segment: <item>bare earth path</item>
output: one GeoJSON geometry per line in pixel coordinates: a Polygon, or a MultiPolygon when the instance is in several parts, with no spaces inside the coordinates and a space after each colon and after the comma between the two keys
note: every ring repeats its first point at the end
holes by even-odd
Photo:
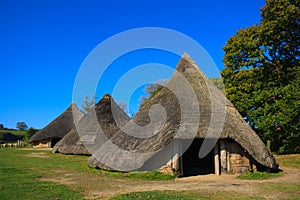
{"type": "MultiPolygon", "coordinates": [[[[300,169],[283,167],[284,172],[284,176],[272,179],[262,180],[242,180],[236,179],[236,175],[227,175],[217,176],[212,174],[210,175],[206,175],[183,178],[167,181],[148,181],[140,180],[120,179],[105,177],[93,176],[92,174],[78,173],[71,173],[64,171],[54,171],[48,172],[51,176],[46,176],[40,179],[42,181],[49,181],[66,185],[68,187],[84,193],[87,199],[108,199],[113,196],[124,193],[141,191],[162,190],[174,190],[178,191],[189,190],[204,192],[230,191],[245,194],[251,196],[256,196],[258,195],[266,199],[278,199],[280,193],[273,192],[268,194],[261,189],[261,184],[266,183],[299,183],[300,177],[300,169]],[[57,174],[54,177],[53,174],[57,174]]],[[[300,200],[300,190],[298,194],[300,200]]]]}

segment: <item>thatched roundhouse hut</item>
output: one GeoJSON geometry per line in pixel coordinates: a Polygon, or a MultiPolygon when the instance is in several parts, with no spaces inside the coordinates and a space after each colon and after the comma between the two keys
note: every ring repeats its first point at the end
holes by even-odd
{"type": "Polygon", "coordinates": [[[273,156],[256,133],[248,126],[236,109],[217,88],[200,70],[193,60],[185,53],[177,65],[174,75],[166,86],[162,89],[142,107],[132,120],[141,127],[147,126],[151,121],[151,108],[156,105],[160,105],[165,109],[166,117],[164,124],[157,123],[157,126],[152,129],[151,137],[145,138],[137,137],[126,133],[134,131],[135,126],[125,132],[120,130],[110,138],[111,142],[116,145],[121,149],[134,154],[140,153],[139,156],[122,155],[119,150],[109,149],[105,152],[100,152],[89,159],[89,166],[112,170],[127,171],[137,170],[142,171],[157,169],[167,172],[174,171],[183,176],[195,175],[211,173],[219,174],[236,173],[244,173],[249,170],[270,171],[274,171],[278,170],[278,166],[273,156]],[[181,122],[183,113],[178,99],[169,88],[175,88],[179,93],[185,91],[179,80],[182,76],[187,80],[193,89],[198,101],[190,103],[198,103],[200,115],[199,121],[194,121],[196,114],[191,111],[183,125],[181,122]],[[204,143],[213,145],[209,152],[203,157],[199,159],[199,150],[204,143]],[[195,135],[192,134],[191,128],[195,122],[199,124],[195,135]],[[217,125],[223,114],[225,114],[222,128],[217,125]],[[218,111],[218,105],[225,107],[218,111]],[[175,134],[179,129],[182,133],[178,135],[175,134]],[[212,107],[217,108],[212,112],[212,107]],[[156,152],[150,155],[149,152],[156,152]]]}
{"type": "Polygon", "coordinates": [[[94,110],[86,115],[78,122],[77,127],[74,124],[74,126],[67,135],[55,145],[52,151],[54,153],[74,154],[83,155],[91,155],[90,151],[86,147],[83,142],[81,138],[84,139],[85,133],[90,133],[91,126],[92,127],[96,128],[98,123],[100,124],[102,129],[109,138],[115,133],[119,131],[120,129],[117,124],[115,120],[116,119],[125,123],[130,119],[126,113],[118,106],[110,95],[106,93],[102,98],[95,106],[94,110]],[[81,134],[80,137],[77,131],[77,128],[80,129],[81,134]],[[97,122],[93,118],[95,113],[96,114],[97,122]],[[114,114],[111,112],[113,107],[114,114]]]}
{"type": "Polygon", "coordinates": [[[73,102],[65,111],[45,127],[39,131],[30,138],[29,138],[28,142],[33,144],[33,147],[46,147],[52,148],[58,142],[71,130],[74,125],[74,120],[75,120],[79,121],[83,116],[83,114],[73,102]]]}

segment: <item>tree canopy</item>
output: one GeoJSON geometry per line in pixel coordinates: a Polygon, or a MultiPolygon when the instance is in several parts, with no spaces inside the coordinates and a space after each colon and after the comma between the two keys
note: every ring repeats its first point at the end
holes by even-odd
{"type": "Polygon", "coordinates": [[[291,153],[300,151],[300,94],[299,88],[300,84],[300,70],[299,66],[300,54],[300,35],[299,31],[300,19],[300,1],[294,0],[266,0],[266,4],[261,10],[261,19],[260,24],[255,24],[251,27],[239,30],[236,34],[229,39],[224,47],[225,54],[224,59],[225,68],[222,72],[227,96],[243,116],[262,138],[266,142],[267,140],[271,141],[271,150],[280,153],[291,153]]]}
{"type": "Polygon", "coordinates": [[[17,128],[20,130],[26,130],[28,127],[25,122],[17,122],[16,127],[17,128]]]}
{"type": "Polygon", "coordinates": [[[97,97],[94,94],[91,98],[91,100],[89,96],[86,96],[84,102],[83,100],[82,106],[81,106],[83,110],[82,110],[84,113],[85,114],[89,113],[92,109],[94,109],[97,97]]]}

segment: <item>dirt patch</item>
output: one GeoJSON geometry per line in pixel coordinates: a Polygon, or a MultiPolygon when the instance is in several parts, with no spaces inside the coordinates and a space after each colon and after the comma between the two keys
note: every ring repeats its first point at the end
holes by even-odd
{"type": "Polygon", "coordinates": [[[20,148],[20,150],[30,150],[28,151],[33,150],[35,151],[36,150],[42,151],[40,150],[47,151],[52,151],[52,148],[20,148]]]}
{"type": "Polygon", "coordinates": [[[235,192],[252,196],[256,196],[258,195],[265,198],[270,199],[274,198],[274,194],[266,194],[260,189],[262,183],[299,183],[300,177],[300,170],[293,168],[284,168],[284,175],[278,178],[263,180],[242,180],[236,179],[236,175],[226,175],[218,176],[213,174],[189,177],[166,181],[147,181],[141,180],[119,179],[103,176],[99,176],[91,174],[82,173],[59,170],[46,172],[45,176],[39,179],[41,181],[49,181],[65,185],[70,188],[83,193],[86,199],[108,199],[113,196],[130,192],[161,190],[187,191],[191,190],[205,193],[220,192],[235,192]]]}
{"type": "Polygon", "coordinates": [[[46,153],[40,152],[34,152],[24,155],[25,157],[29,157],[44,158],[49,158],[48,154],[47,156],[46,153]]]}

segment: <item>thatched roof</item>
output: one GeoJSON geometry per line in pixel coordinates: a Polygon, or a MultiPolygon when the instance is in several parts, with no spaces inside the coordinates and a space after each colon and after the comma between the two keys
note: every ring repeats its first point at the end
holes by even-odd
{"type": "Polygon", "coordinates": [[[80,120],[83,115],[83,113],[79,110],[75,104],[76,103],[72,103],[66,110],[49,124],[45,127],[39,131],[30,138],[29,138],[28,142],[32,143],[36,141],[40,141],[42,140],[54,138],[59,139],[63,138],[72,128],[74,124],[74,119],[78,121],[80,120]],[[75,117],[72,116],[74,111],[74,115],[75,117]],[[72,113],[72,108],[73,110],[73,112],[72,113]]]}
{"type": "MultiPolygon", "coordinates": [[[[89,134],[91,129],[96,128],[100,124],[103,132],[104,132],[108,139],[109,138],[118,131],[120,130],[117,125],[115,119],[121,121],[119,122],[125,123],[129,121],[129,117],[124,112],[115,102],[109,94],[105,94],[102,98],[95,106],[94,110],[85,116],[78,122],[77,127],[75,125],[66,136],[55,145],[53,149],[53,153],[58,152],[66,154],[78,154],[91,155],[90,151],[93,149],[87,149],[82,140],[82,139],[86,138],[84,134],[89,134]],[[78,128],[80,131],[80,138],[77,130],[78,128]],[[113,109],[114,114],[111,113],[113,109]],[[96,120],[94,117],[96,114],[96,120]]],[[[100,140],[99,136],[93,142],[100,140]]],[[[100,135],[95,132],[96,135],[100,135]]],[[[93,148],[92,146],[89,148],[93,148]]]]}
{"type": "Polygon", "coordinates": [[[89,159],[89,166],[126,171],[142,168],[143,164],[152,156],[151,152],[159,151],[163,146],[167,146],[175,139],[208,138],[230,138],[239,143],[246,152],[259,164],[270,169],[276,170],[278,166],[273,156],[255,132],[248,126],[239,113],[234,107],[217,88],[200,70],[193,60],[185,53],[177,65],[175,73],[165,88],[162,89],[142,107],[133,119],[134,122],[143,128],[151,122],[151,108],[155,105],[160,105],[165,109],[166,117],[164,124],[156,123],[158,126],[147,129],[142,134],[151,136],[146,138],[141,138],[127,134],[128,133],[137,132],[135,126],[129,126],[126,132],[120,131],[111,137],[111,142],[124,151],[116,150],[112,145],[107,145],[106,151],[98,152],[89,159]],[[198,101],[189,102],[192,96],[187,96],[186,91],[188,88],[181,82],[182,76],[187,80],[194,91],[198,101]],[[175,96],[174,91],[178,93],[191,106],[199,105],[197,109],[187,111],[188,113],[184,113],[183,105],[179,103],[180,99],[175,96]],[[193,134],[195,124],[200,124],[196,128],[196,135],[193,134]],[[199,108],[200,116],[197,116],[197,110],[199,108]],[[218,126],[219,124],[223,125],[222,120],[225,126],[218,126]],[[107,163],[113,165],[107,166],[107,163]],[[97,158],[101,158],[100,162],[97,158]]]}

